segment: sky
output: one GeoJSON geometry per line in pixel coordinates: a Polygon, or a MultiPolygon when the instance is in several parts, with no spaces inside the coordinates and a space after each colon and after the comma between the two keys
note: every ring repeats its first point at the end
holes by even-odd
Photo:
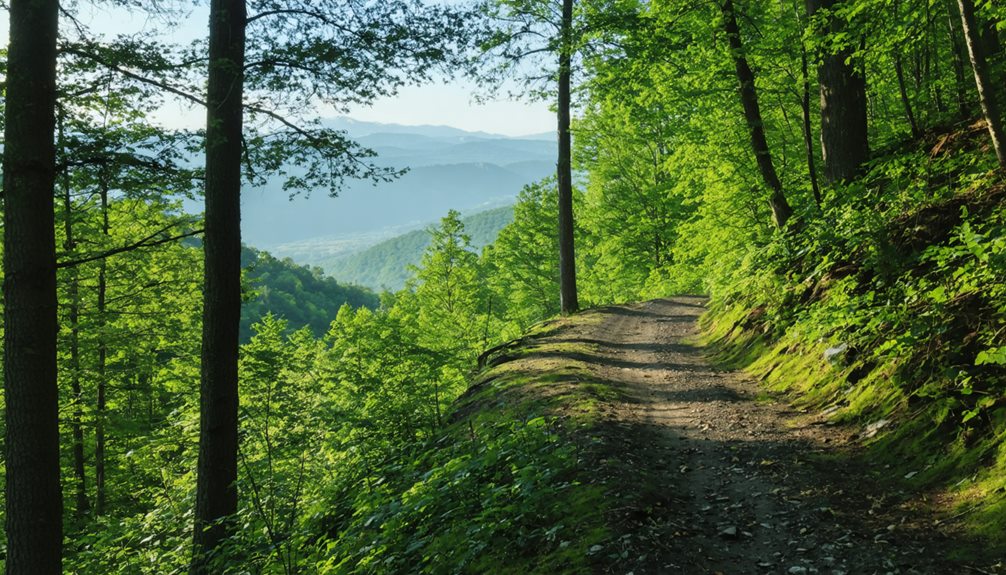
{"type": "MultiPolygon", "coordinates": [[[[408,125],[446,125],[470,131],[480,131],[511,136],[539,134],[555,130],[555,118],[544,102],[531,103],[501,99],[481,104],[474,102],[472,95],[476,88],[468,81],[451,80],[430,85],[403,88],[397,96],[379,99],[369,106],[352,108],[348,116],[357,120],[408,125]]],[[[97,32],[111,35],[161,27],[161,23],[138,14],[105,8],[82,8],[80,14],[81,21],[97,32]]],[[[154,120],[169,128],[192,128],[200,126],[205,120],[205,111],[176,103],[170,103],[156,113],[154,120]]],[[[173,30],[170,40],[186,43],[205,34],[207,14],[205,6],[198,6],[173,30]]],[[[0,15],[0,33],[6,42],[8,35],[8,15],[4,10],[0,15]]],[[[335,115],[334,111],[319,110],[320,115],[335,115]]]]}

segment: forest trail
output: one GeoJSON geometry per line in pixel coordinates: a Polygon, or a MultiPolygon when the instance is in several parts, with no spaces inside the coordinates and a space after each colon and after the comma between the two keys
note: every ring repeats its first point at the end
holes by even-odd
{"type": "Polygon", "coordinates": [[[589,363],[593,372],[622,393],[602,409],[603,425],[626,452],[612,451],[611,457],[630,461],[628,472],[649,477],[661,512],[623,521],[626,532],[660,532],[658,556],[645,560],[645,572],[689,574],[945,574],[1002,572],[1002,565],[963,565],[949,558],[963,547],[951,530],[945,532],[932,513],[902,493],[889,493],[872,479],[884,475],[884,469],[870,469],[848,457],[851,429],[828,425],[763,394],[749,377],[712,368],[703,349],[688,342],[697,335],[696,320],[704,310],[704,298],[681,297],[589,311],[581,316],[595,316],[545,338],[556,344],[566,342],[591,345],[591,356],[575,358],[589,363]]]}

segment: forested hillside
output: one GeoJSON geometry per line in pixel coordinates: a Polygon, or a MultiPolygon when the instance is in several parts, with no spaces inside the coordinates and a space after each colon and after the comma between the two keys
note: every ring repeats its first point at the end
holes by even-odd
{"type": "MultiPolygon", "coordinates": [[[[420,263],[422,255],[430,242],[430,232],[421,228],[382,242],[358,252],[344,256],[319,260],[316,264],[337,280],[363,285],[372,289],[397,291],[405,287],[407,281],[413,274],[413,268],[420,263]]],[[[513,209],[510,205],[462,217],[461,221],[470,237],[472,248],[479,249],[492,243],[501,229],[512,221],[513,209]]]]}
{"type": "Polygon", "coordinates": [[[245,300],[242,306],[241,329],[241,340],[246,343],[252,335],[252,326],[270,314],[287,321],[290,328],[296,330],[306,326],[318,337],[322,336],[327,330],[331,321],[342,306],[376,308],[379,303],[377,295],[365,288],[342,284],[324,274],[321,269],[298,266],[290,260],[279,260],[265,252],[246,247],[242,251],[242,266],[245,271],[246,289],[245,300]]]}
{"type": "MultiPolygon", "coordinates": [[[[123,37],[92,31],[88,1],[10,0],[3,107],[4,566],[10,575],[382,573],[893,573],[1002,572],[1006,546],[1006,154],[1002,115],[1006,98],[1006,6],[989,1],[809,0],[805,3],[567,0],[456,2],[329,0],[212,0],[207,38],[175,42],[170,28],[190,3],[129,4],[150,26],[123,37]],[[251,190],[333,197],[351,181],[385,185],[404,174],[323,116],[454,75],[466,75],[487,97],[508,92],[550,103],[556,114],[555,176],[508,190],[516,204],[466,220],[451,208],[437,224],[374,255],[387,263],[421,250],[410,281],[380,297],[242,246],[242,212],[251,190]],[[205,130],[168,129],[151,120],[179,104],[206,111],[205,130]],[[203,205],[200,216],[187,214],[180,198],[203,205]]],[[[509,157],[538,141],[486,151],[532,171],[541,165],[509,157]]],[[[402,215],[426,200],[416,196],[386,209],[402,215]]],[[[465,196],[466,177],[439,199],[465,196]]],[[[390,145],[395,132],[359,137],[390,145]]]]}

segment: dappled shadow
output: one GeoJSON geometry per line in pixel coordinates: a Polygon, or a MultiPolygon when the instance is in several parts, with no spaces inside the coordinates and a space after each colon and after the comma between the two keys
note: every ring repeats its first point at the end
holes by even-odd
{"type": "Polygon", "coordinates": [[[661,304],[668,305],[673,305],[698,309],[705,310],[708,299],[706,296],[700,296],[691,295],[687,296],[680,296],[676,298],[667,298],[656,300],[655,301],[661,304]],[[697,302],[688,300],[700,300],[697,302]]]}
{"type": "Polygon", "coordinates": [[[674,363],[662,360],[646,361],[636,361],[621,359],[614,357],[578,352],[564,351],[530,351],[522,355],[513,357],[510,361],[523,360],[542,360],[546,359],[565,360],[571,360],[591,365],[650,371],[660,371],[669,370],[690,372],[695,371],[708,371],[708,367],[697,364],[674,363]]]}
{"type": "Polygon", "coordinates": [[[623,342],[581,337],[571,337],[569,338],[558,338],[551,340],[557,343],[568,343],[594,345],[619,350],[625,350],[640,351],[656,353],[668,353],[691,354],[698,353],[700,349],[696,346],[680,343],[636,342],[623,342]]]}
{"type": "Polygon", "coordinates": [[[652,394],[651,399],[658,399],[662,401],[687,403],[700,402],[736,402],[748,399],[733,389],[725,385],[711,385],[700,387],[681,388],[661,387],[649,390],[652,394]]]}
{"type": "Polygon", "coordinates": [[[599,312],[612,315],[621,316],[659,318],[666,317],[664,314],[657,312],[645,310],[635,309],[629,307],[619,306],[613,306],[609,307],[603,307],[590,311],[599,312]]]}
{"type": "Polygon", "coordinates": [[[655,319],[659,323],[695,323],[695,316],[679,315],[670,315],[668,316],[662,316],[655,319]]]}
{"type": "Polygon", "coordinates": [[[460,401],[451,421],[467,417],[520,418],[543,415],[553,419],[576,448],[584,486],[600,485],[611,503],[607,508],[615,532],[594,560],[600,564],[595,572],[692,574],[721,572],[736,575],[769,573],[894,572],[923,575],[965,572],[968,568],[949,559],[952,551],[970,548],[971,541],[936,534],[929,513],[901,508],[898,489],[884,470],[867,467],[853,452],[830,447],[818,433],[823,427],[790,427],[794,413],[771,403],[755,403],[737,378],[707,365],[702,348],[681,342],[694,318],[675,306],[704,309],[704,305],[676,299],[645,304],[646,310],[610,306],[592,312],[639,319],[595,324],[556,323],[531,337],[501,348],[491,364],[497,366],[460,401]]]}
{"type": "Polygon", "coordinates": [[[973,542],[957,538],[935,537],[929,520],[905,521],[898,499],[881,490],[865,465],[850,453],[834,452],[823,454],[815,443],[801,438],[757,435],[746,439],[703,437],[693,430],[622,419],[607,419],[594,426],[583,446],[589,453],[592,482],[600,484],[616,502],[610,508],[610,520],[621,535],[618,560],[609,566],[619,571],[691,575],[701,573],[757,574],[813,571],[788,571],[791,566],[829,567],[821,572],[870,573],[879,571],[936,575],[967,572],[969,568],[951,558],[952,552],[973,547],[973,542]],[[890,528],[896,514],[903,520],[890,528]]]}

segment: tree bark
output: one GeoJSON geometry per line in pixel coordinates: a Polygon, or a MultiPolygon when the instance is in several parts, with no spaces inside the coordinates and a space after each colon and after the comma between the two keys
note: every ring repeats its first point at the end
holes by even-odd
{"type": "Polygon", "coordinates": [[[810,83],[808,71],[808,61],[806,47],[801,41],[801,54],[802,92],[801,96],[802,128],[809,177],[813,194],[817,207],[821,210],[823,201],[818,180],[813,137],[810,98],[810,83]]]}
{"type": "Polygon", "coordinates": [[[895,53],[894,58],[895,70],[900,96],[911,131],[913,138],[917,139],[921,137],[921,132],[917,123],[905,82],[903,66],[900,55],[895,53]]]}
{"type": "Polygon", "coordinates": [[[9,5],[10,38],[7,63],[3,180],[4,202],[4,376],[6,411],[6,574],[11,575],[58,575],[62,569],[62,495],[60,485],[60,465],[56,355],[57,335],[57,306],[54,219],[55,150],[56,50],[59,6],[57,0],[12,0],[9,5]]]}
{"type": "Polygon", "coordinates": [[[210,14],[209,68],[207,106],[204,262],[204,301],[201,358],[200,441],[198,462],[193,557],[189,572],[194,575],[209,575],[220,571],[212,563],[220,560],[221,543],[234,531],[229,519],[237,510],[238,391],[238,351],[241,298],[240,281],[240,202],[242,135],[242,106],[246,8],[244,0],[212,0],[210,14]]]}
{"type": "Polygon", "coordinates": [[[560,292],[561,313],[566,314],[577,312],[579,308],[576,281],[574,222],[572,199],[571,143],[570,126],[572,56],[572,32],[573,0],[563,0],[560,40],[558,94],[558,150],[557,173],[559,220],[558,224],[559,240],[560,292]]]}
{"type": "Polygon", "coordinates": [[[732,0],[724,0],[721,6],[724,30],[727,36],[732,58],[734,62],[739,86],[739,93],[750,137],[752,149],[756,157],[758,167],[764,182],[770,190],[769,204],[775,225],[780,229],[784,228],[792,213],[792,209],[785,196],[781,182],[774,167],[765,132],[755,85],[755,76],[747,61],[732,0]]]}
{"type": "Polygon", "coordinates": [[[955,21],[957,16],[950,0],[945,0],[945,6],[947,15],[948,33],[952,55],[955,78],[956,93],[958,108],[958,116],[963,121],[971,117],[970,107],[968,101],[964,62],[962,55],[963,48],[957,30],[955,21]]]}
{"type": "MultiPolygon", "coordinates": [[[[818,69],[821,105],[821,139],[825,178],[828,183],[835,183],[850,180],[858,174],[860,168],[869,156],[867,117],[866,82],[863,74],[847,61],[851,56],[849,49],[837,52],[823,54],[818,69]]],[[[807,0],[807,11],[809,16],[814,16],[820,9],[832,10],[841,0],[807,0]]],[[[841,31],[842,26],[833,20],[829,29],[833,32],[841,31]]]]}
{"type": "Polygon", "coordinates": [[[991,83],[989,70],[981,42],[980,31],[977,27],[973,0],[958,0],[958,6],[961,16],[963,37],[969,53],[980,103],[986,120],[993,145],[1000,167],[1006,170],[1006,148],[1004,142],[1003,125],[994,89],[991,83]]]}

